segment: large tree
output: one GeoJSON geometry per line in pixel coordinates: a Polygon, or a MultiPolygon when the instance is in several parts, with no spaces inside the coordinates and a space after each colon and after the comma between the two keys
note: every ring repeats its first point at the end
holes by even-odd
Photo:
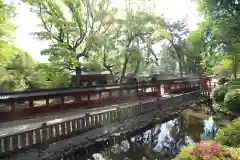
{"type": "Polygon", "coordinates": [[[5,4],[3,0],[0,0],[0,65],[1,65],[8,60],[13,57],[14,53],[15,52],[19,50],[13,45],[12,44],[15,37],[15,28],[13,24],[12,23],[12,18],[14,15],[14,6],[5,4]]]}
{"type": "Polygon", "coordinates": [[[185,50],[185,46],[186,44],[184,40],[184,36],[185,38],[189,32],[187,28],[187,25],[185,21],[175,21],[169,20],[167,21],[166,30],[167,30],[169,35],[168,39],[169,43],[169,47],[171,48],[171,53],[173,58],[177,59],[179,70],[180,75],[181,77],[183,76],[184,68],[183,69],[184,63],[184,57],[186,53],[185,50]]]}
{"type": "Polygon", "coordinates": [[[233,75],[236,79],[237,75],[240,57],[240,48],[238,47],[240,43],[239,39],[240,37],[239,29],[240,23],[240,9],[239,11],[240,6],[239,1],[231,0],[227,1],[205,0],[198,0],[199,7],[199,11],[204,15],[206,19],[208,19],[211,24],[212,28],[212,41],[216,42],[217,46],[215,48],[218,52],[221,51],[221,53],[225,56],[222,58],[228,59],[232,61],[232,67],[233,75]]]}
{"type": "MultiPolygon", "coordinates": [[[[43,0],[42,1],[36,0],[22,0],[30,5],[33,12],[37,14],[41,21],[39,25],[42,29],[42,31],[33,33],[38,39],[43,40],[51,40],[52,44],[48,48],[43,50],[42,53],[44,55],[48,55],[50,62],[57,63],[64,68],[71,70],[75,70],[75,67],[79,68],[83,68],[79,62],[79,57],[85,57],[90,56],[92,49],[103,44],[107,30],[113,25],[114,14],[112,14],[115,10],[109,8],[110,2],[107,0],[92,1],[88,0],[79,1],[73,0],[65,0],[61,1],[43,0]]],[[[80,75],[78,73],[77,79],[80,75]]]]}
{"type": "Polygon", "coordinates": [[[97,48],[96,51],[98,59],[103,58],[99,61],[102,65],[102,67],[110,71],[113,76],[119,76],[119,82],[123,82],[124,77],[128,72],[138,74],[143,67],[142,66],[146,67],[153,62],[157,62],[158,60],[157,53],[153,50],[153,46],[162,40],[166,35],[164,28],[165,23],[163,17],[152,14],[147,12],[139,11],[134,12],[131,6],[127,6],[124,10],[119,10],[115,16],[116,16],[115,20],[116,24],[115,32],[111,32],[105,39],[105,43],[97,48]]]}

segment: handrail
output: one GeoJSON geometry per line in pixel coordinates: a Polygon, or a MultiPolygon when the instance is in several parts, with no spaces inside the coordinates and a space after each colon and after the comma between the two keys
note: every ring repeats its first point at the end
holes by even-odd
{"type": "MultiPolygon", "coordinates": [[[[88,115],[93,115],[105,112],[110,112],[108,111],[116,110],[118,108],[125,108],[129,107],[134,106],[137,104],[143,104],[152,102],[157,101],[162,101],[170,99],[176,99],[176,98],[190,95],[190,96],[196,93],[203,92],[200,90],[195,90],[197,91],[187,92],[189,93],[184,93],[172,96],[161,98],[163,99],[153,98],[154,99],[141,100],[137,102],[130,103],[126,103],[114,105],[113,106],[112,108],[106,109],[103,111],[92,111],[86,110],[86,113],[90,114],[88,115]]],[[[70,118],[66,120],[63,120],[59,122],[45,122],[48,126],[52,126],[58,124],[64,123],[75,119],[84,118],[85,116],[83,112],[81,115],[80,113],[78,117],[70,118]]],[[[2,135],[4,136],[0,135],[0,138],[5,137],[6,137],[21,133],[22,132],[26,132],[34,130],[39,128],[40,126],[36,124],[37,127],[31,127],[31,129],[23,129],[23,131],[19,131],[6,135],[8,136],[2,135]]]]}
{"type": "Polygon", "coordinates": [[[195,80],[200,80],[203,78],[195,78],[187,79],[183,78],[181,79],[162,80],[154,81],[140,82],[136,84],[116,84],[98,85],[90,86],[72,87],[59,88],[49,89],[43,89],[31,90],[12,92],[4,92],[0,93],[0,100],[3,99],[15,98],[20,97],[26,97],[31,96],[31,97],[47,95],[57,95],[66,93],[83,92],[89,91],[104,90],[114,90],[120,88],[124,88],[129,89],[127,88],[141,87],[145,87],[149,86],[162,84],[166,84],[171,81],[172,82],[175,80],[184,80],[188,81],[195,80]]]}
{"type": "Polygon", "coordinates": [[[130,89],[142,87],[146,88],[154,85],[154,83],[146,83],[144,84],[136,84],[118,85],[106,86],[102,86],[86,88],[70,88],[70,89],[68,88],[60,90],[53,90],[43,91],[27,92],[13,92],[2,94],[0,96],[0,102],[4,100],[11,99],[21,98],[28,97],[48,96],[54,95],[58,95],[76,93],[82,93],[98,91],[109,91],[119,89],[130,89]]]}

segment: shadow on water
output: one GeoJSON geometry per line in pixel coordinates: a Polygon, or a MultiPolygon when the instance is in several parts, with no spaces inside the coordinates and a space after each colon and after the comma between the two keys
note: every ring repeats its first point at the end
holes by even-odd
{"type": "Polygon", "coordinates": [[[103,160],[140,160],[168,160],[176,156],[179,152],[182,147],[201,140],[212,139],[214,138],[218,124],[217,125],[212,116],[208,116],[199,118],[190,114],[182,114],[182,115],[174,119],[161,124],[157,124],[152,128],[146,130],[131,137],[127,137],[125,136],[121,138],[117,137],[112,144],[102,148],[90,155],[87,156],[91,158],[86,158],[75,156],[74,160],[75,159],[80,159],[103,160]]]}

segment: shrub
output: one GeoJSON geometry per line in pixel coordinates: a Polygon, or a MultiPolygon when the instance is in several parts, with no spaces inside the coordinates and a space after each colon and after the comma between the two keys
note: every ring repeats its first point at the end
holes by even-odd
{"type": "Polygon", "coordinates": [[[202,141],[202,142],[189,146],[183,148],[180,153],[174,160],[220,160],[225,159],[225,160],[229,159],[234,160],[240,160],[239,157],[239,155],[240,153],[238,149],[232,148],[225,146],[213,141],[202,141]]]}
{"type": "Polygon", "coordinates": [[[224,105],[228,110],[233,111],[239,113],[240,113],[240,107],[237,105],[240,105],[240,89],[231,89],[233,90],[229,90],[226,94],[224,100],[224,105]]]}
{"type": "Polygon", "coordinates": [[[221,129],[218,130],[216,134],[216,141],[224,145],[226,145],[232,147],[240,147],[240,120],[235,120],[233,123],[229,124],[225,127],[221,129]]]}
{"type": "Polygon", "coordinates": [[[229,81],[227,78],[221,78],[218,80],[218,84],[221,85],[222,85],[229,81]]]}
{"type": "Polygon", "coordinates": [[[240,87],[240,80],[238,79],[234,80],[232,80],[225,83],[224,82],[224,86],[228,86],[226,87],[233,85],[239,85],[240,87]]]}
{"type": "Polygon", "coordinates": [[[240,85],[232,84],[234,85],[229,85],[227,88],[227,90],[240,89],[240,85]]]}
{"type": "Polygon", "coordinates": [[[229,148],[229,150],[233,158],[239,160],[240,158],[240,148],[229,148]]]}
{"type": "Polygon", "coordinates": [[[217,86],[212,90],[211,95],[211,99],[215,102],[220,103],[218,102],[223,102],[224,101],[224,97],[227,91],[228,90],[224,87],[226,86],[220,85],[218,86],[217,86]]]}

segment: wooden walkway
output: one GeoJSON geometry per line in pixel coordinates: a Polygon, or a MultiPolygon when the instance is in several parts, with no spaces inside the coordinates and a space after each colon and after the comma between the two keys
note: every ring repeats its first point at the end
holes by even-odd
{"type": "MultiPolygon", "coordinates": [[[[13,121],[0,123],[0,138],[7,135],[12,135],[17,133],[24,132],[35,129],[41,127],[43,123],[47,123],[47,125],[49,125],[63,122],[79,118],[84,117],[86,113],[94,114],[102,112],[105,112],[110,110],[115,109],[118,107],[125,106],[129,106],[135,105],[140,102],[140,103],[144,101],[143,100],[139,100],[141,101],[135,101],[118,104],[106,106],[105,107],[86,109],[72,109],[68,111],[57,113],[52,114],[44,116],[39,116],[35,118],[22,120],[15,120],[13,121]]],[[[154,98],[148,98],[144,100],[145,101],[154,100],[154,98]]]]}

